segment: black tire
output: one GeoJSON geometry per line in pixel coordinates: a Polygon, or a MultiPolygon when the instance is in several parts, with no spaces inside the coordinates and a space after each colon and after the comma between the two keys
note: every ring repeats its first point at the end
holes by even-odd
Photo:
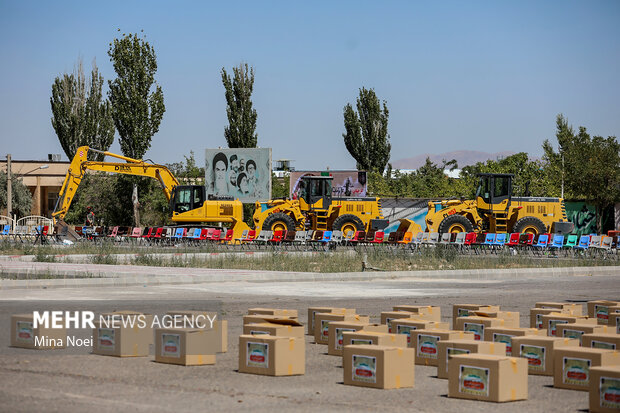
{"type": "Polygon", "coordinates": [[[262,226],[262,230],[272,231],[279,230],[284,230],[291,231],[295,230],[295,222],[289,215],[280,212],[272,214],[265,219],[262,226]]]}
{"type": "Polygon", "coordinates": [[[451,215],[443,219],[438,228],[438,232],[441,234],[449,232],[456,232],[454,233],[464,232],[468,233],[474,231],[474,227],[471,221],[464,216],[454,214],[456,215],[451,215]]]}
{"type": "Polygon", "coordinates": [[[361,219],[354,215],[350,214],[345,214],[338,217],[334,220],[332,227],[333,230],[340,231],[343,233],[343,236],[347,236],[349,232],[354,231],[364,231],[364,225],[361,219]]]}
{"type": "Polygon", "coordinates": [[[523,217],[516,222],[513,229],[513,232],[520,233],[533,233],[534,235],[538,235],[547,232],[546,227],[543,222],[539,219],[535,217],[523,217]]]}

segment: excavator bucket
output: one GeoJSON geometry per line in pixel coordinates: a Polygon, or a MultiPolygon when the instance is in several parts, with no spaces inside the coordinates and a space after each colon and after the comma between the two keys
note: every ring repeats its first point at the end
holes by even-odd
{"type": "Polygon", "coordinates": [[[402,219],[399,219],[400,224],[398,228],[397,227],[397,232],[404,232],[402,233],[409,232],[415,234],[419,232],[422,232],[421,226],[412,220],[408,219],[400,218],[402,219]]]}

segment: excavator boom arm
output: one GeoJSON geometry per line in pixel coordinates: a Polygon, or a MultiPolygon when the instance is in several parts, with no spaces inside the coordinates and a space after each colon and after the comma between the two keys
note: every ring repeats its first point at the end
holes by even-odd
{"type": "Polygon", "coordinates": [[[59,198],[54,211],[52,215],[55,220],[63,220],[69,208],[79,186],[84,176],[86,170],[90,170],[138,176],[146,176],[158,180],[168,200],[170,200],[173,188],[179,185],[178,181],[166,166],[148,163],[144,161],[130,158],[108,152],[92,149],[86,146],[78,148],[69,168],[59,194],[59,198]],[[89,150],[126,161],[126,163],[116,162],[108,162],[88,161],[87,156],[89,150]]]}

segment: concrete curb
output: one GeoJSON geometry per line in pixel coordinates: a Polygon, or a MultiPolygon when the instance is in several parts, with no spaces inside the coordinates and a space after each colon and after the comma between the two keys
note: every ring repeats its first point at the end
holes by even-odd
{"type": "Polygon", "coordinates": [[[511,269],[440,270],[322,273],[233,270],[194,268],[156,267],[125,265],[51,263],[8,261],[0,261],[0,274],[18,275],[23,277],[48,275],[50,279],[0,279],[0,289],[81,288],[146,285],[195,284],[224,282],[324,282],[420,279],[487,280],[503,280],[537,278],[551,278],[581,276],[620,276],[620,266],[578,267],[511,269]]]}

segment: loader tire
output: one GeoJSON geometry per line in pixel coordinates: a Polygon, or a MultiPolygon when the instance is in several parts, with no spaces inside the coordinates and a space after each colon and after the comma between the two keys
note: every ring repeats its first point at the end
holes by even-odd
{"type": "Polygon", "coordinates": [[[341,231],[345,237],[357,231],[364,231],[364,225],[362,221],[356,216],[351,214],[346,214],[336,218],[333,224],[332,229],[337,231],[341,231]]]}
{"type": "Polygon", "coordinates": [[[464,216],[460,215],[451,215],[443,219],[438,228],[438,232],[442,234],[445,233],[457,233],[464,232],[468,233],[474,231],[474,227],[470,220],[464,216]]]}
{"type": "Polygon", "coordinates": [[[546,232],[546,227],[543,222],[539,219],[535,217],[525,217],[520,219],[515,223],[514,227],[513,232],[520,233],[530,233],[536,235],[538,235],[546,232]]]}
{"type": "Polygon", "coordinates": [[[291,231],[295,230],[295,223],[293,219],[288,215],[284,213],[280,212],[279,213],[275,213],[268,216],[263,223],[262,230],[273,231],[280,230],[284,230],[291,231]]]}

